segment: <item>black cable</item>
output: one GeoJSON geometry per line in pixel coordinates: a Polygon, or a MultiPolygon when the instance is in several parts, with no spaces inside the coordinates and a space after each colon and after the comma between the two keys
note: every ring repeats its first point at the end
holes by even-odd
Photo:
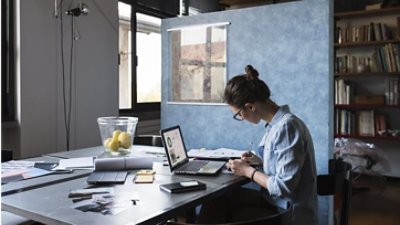
{"type": "Polygon", "coordinates": [[[69,90],[69,98],[68,117],[67,122],[68,120],[68,131],[67,136],[68,140],[67,145],[67,150],[69,150],[70,134],[71,119],[72,103],[72,77],[73,63],[74,45],[74,17],[75,16],[71,15],[71,43],[70,62],[70,68],[69,73],[70,71],[69,78],[70,83],[69,90]]]}
{"type": "Polygon", "coordinates": [[[66,98],[65,91],[66,93],[65,86],[65,73],[64,54],[64,50],[63,45],[64,47],[63,28],[63,8],[62,3],[61,1],[60,8],[60,31],[61,51],[61,55],[62,73],[62,77],[63,97],[63,103],[64,121],[64,125],[66,132],[66,140],[67,150],[69,150],[69,144],[68,129],[66,113],[66,98]]]}
{"type": "Polygon", "coordinates": [[[70,148],[70,123],[71,119],[72,99],[72,65],[73,55],[74,41],[73,28],[74,30],[73,21],[73,16],[71,20],[72,21],[71,26],[72,30],[71,35],[72,33],[71,48],[70,63],[69,88],[68,93],[69,99],[69,103],[67,108],[67,99],[66,81],[65,70],[64,47],[64,40],[63,35],[64,37],[63,26],[63,1],[61,1],[60,6],[60,21],[61,27],[60,25],[61,45],[61,55],[62,71],[62,75],[63,97],[63,101],[64,121],[64,125],[66,133],[66,150],[68,151],[70,148]]]}

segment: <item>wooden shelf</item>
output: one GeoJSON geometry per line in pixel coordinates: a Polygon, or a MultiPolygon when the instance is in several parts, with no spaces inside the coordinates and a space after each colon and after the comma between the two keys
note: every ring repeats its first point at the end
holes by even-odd
{"type": "Polygon", "coordinates": [[[336,104],[334,107],[337,109],[351,109],[355,110],[366,109],[381,109],[385,108],[392,109],[400,109],[400,105],[383,105],[379,104],[363,105],[352,104],[346,105],[342,104],[340,105],[336,104]]]}
{"type": "Polygon", "coordinates": [[[381,140],[400,141],[400,136],[395,137],[387,136],[369,136],[351,135],[336,135],[333,137],[338,138],[351,138],[360,139],[377,140],[381,140]]]}
{"type": "Polygon", "coordinates": [[[336,13],[334,15],[335,19],[346,18],[353,18],[360,17],[373,16],[380,15],[378,16],[385,15],[389,15],[399,13],[400,15],[400,7],[387,7],[389,8],[385,8],[373,10],[365,10],[355,11],[336,13]]]}
{"type": "Polygon", "coordinates": [[[365,72],[361,73],[335,73],[334,75],[335,77],[346,78],[344,77],[353,78],[361,78],[370,76],[371,77],[400,77],[400,72],[365,72]]]}
{"type": "Polygon", "coordinates": [[[398,39],[393,39],[395,40],[377,41],[359,42],[354,42],[338,43],[334,43],[334,47],[338,48],[345,47],[355,47],[372,46],[378,46],[387,44],[391,43],[395,44],[400,43],[400,40],[398,39]]]}

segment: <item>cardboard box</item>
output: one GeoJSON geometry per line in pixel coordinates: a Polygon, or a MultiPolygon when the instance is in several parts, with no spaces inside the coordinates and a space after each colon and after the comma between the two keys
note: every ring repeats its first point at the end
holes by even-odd
{"type": "Polygon", "coordinates": [[[385,99],[384,95],[373,96],[365,95],[356,95],[354,98],[354,102],[355,104],[366,105],[382,105],[385,103],[385,99]]]}

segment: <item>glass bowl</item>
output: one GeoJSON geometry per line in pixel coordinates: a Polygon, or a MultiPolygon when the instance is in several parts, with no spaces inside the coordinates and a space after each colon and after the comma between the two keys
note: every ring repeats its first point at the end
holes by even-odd
{"type": "Polygon", "coordinates": [[[107,152],[110,152],[114,154],[128,154],[131,152],[134,138],[137,124],[139,119],[135,117],[99,117],[97,120],[102,141],[102,144],[107,152]]]}

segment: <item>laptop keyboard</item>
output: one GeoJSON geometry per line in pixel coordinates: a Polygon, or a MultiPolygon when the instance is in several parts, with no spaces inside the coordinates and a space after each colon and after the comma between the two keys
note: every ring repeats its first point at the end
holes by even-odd
{"type": "Polygon", "coordinates": [[[206,164],[208,163],[207,161],[195,160],[191,161],[190,162],[183,165],[177,170],[181,171],[197,171],[201,168],[206,164]]]}

